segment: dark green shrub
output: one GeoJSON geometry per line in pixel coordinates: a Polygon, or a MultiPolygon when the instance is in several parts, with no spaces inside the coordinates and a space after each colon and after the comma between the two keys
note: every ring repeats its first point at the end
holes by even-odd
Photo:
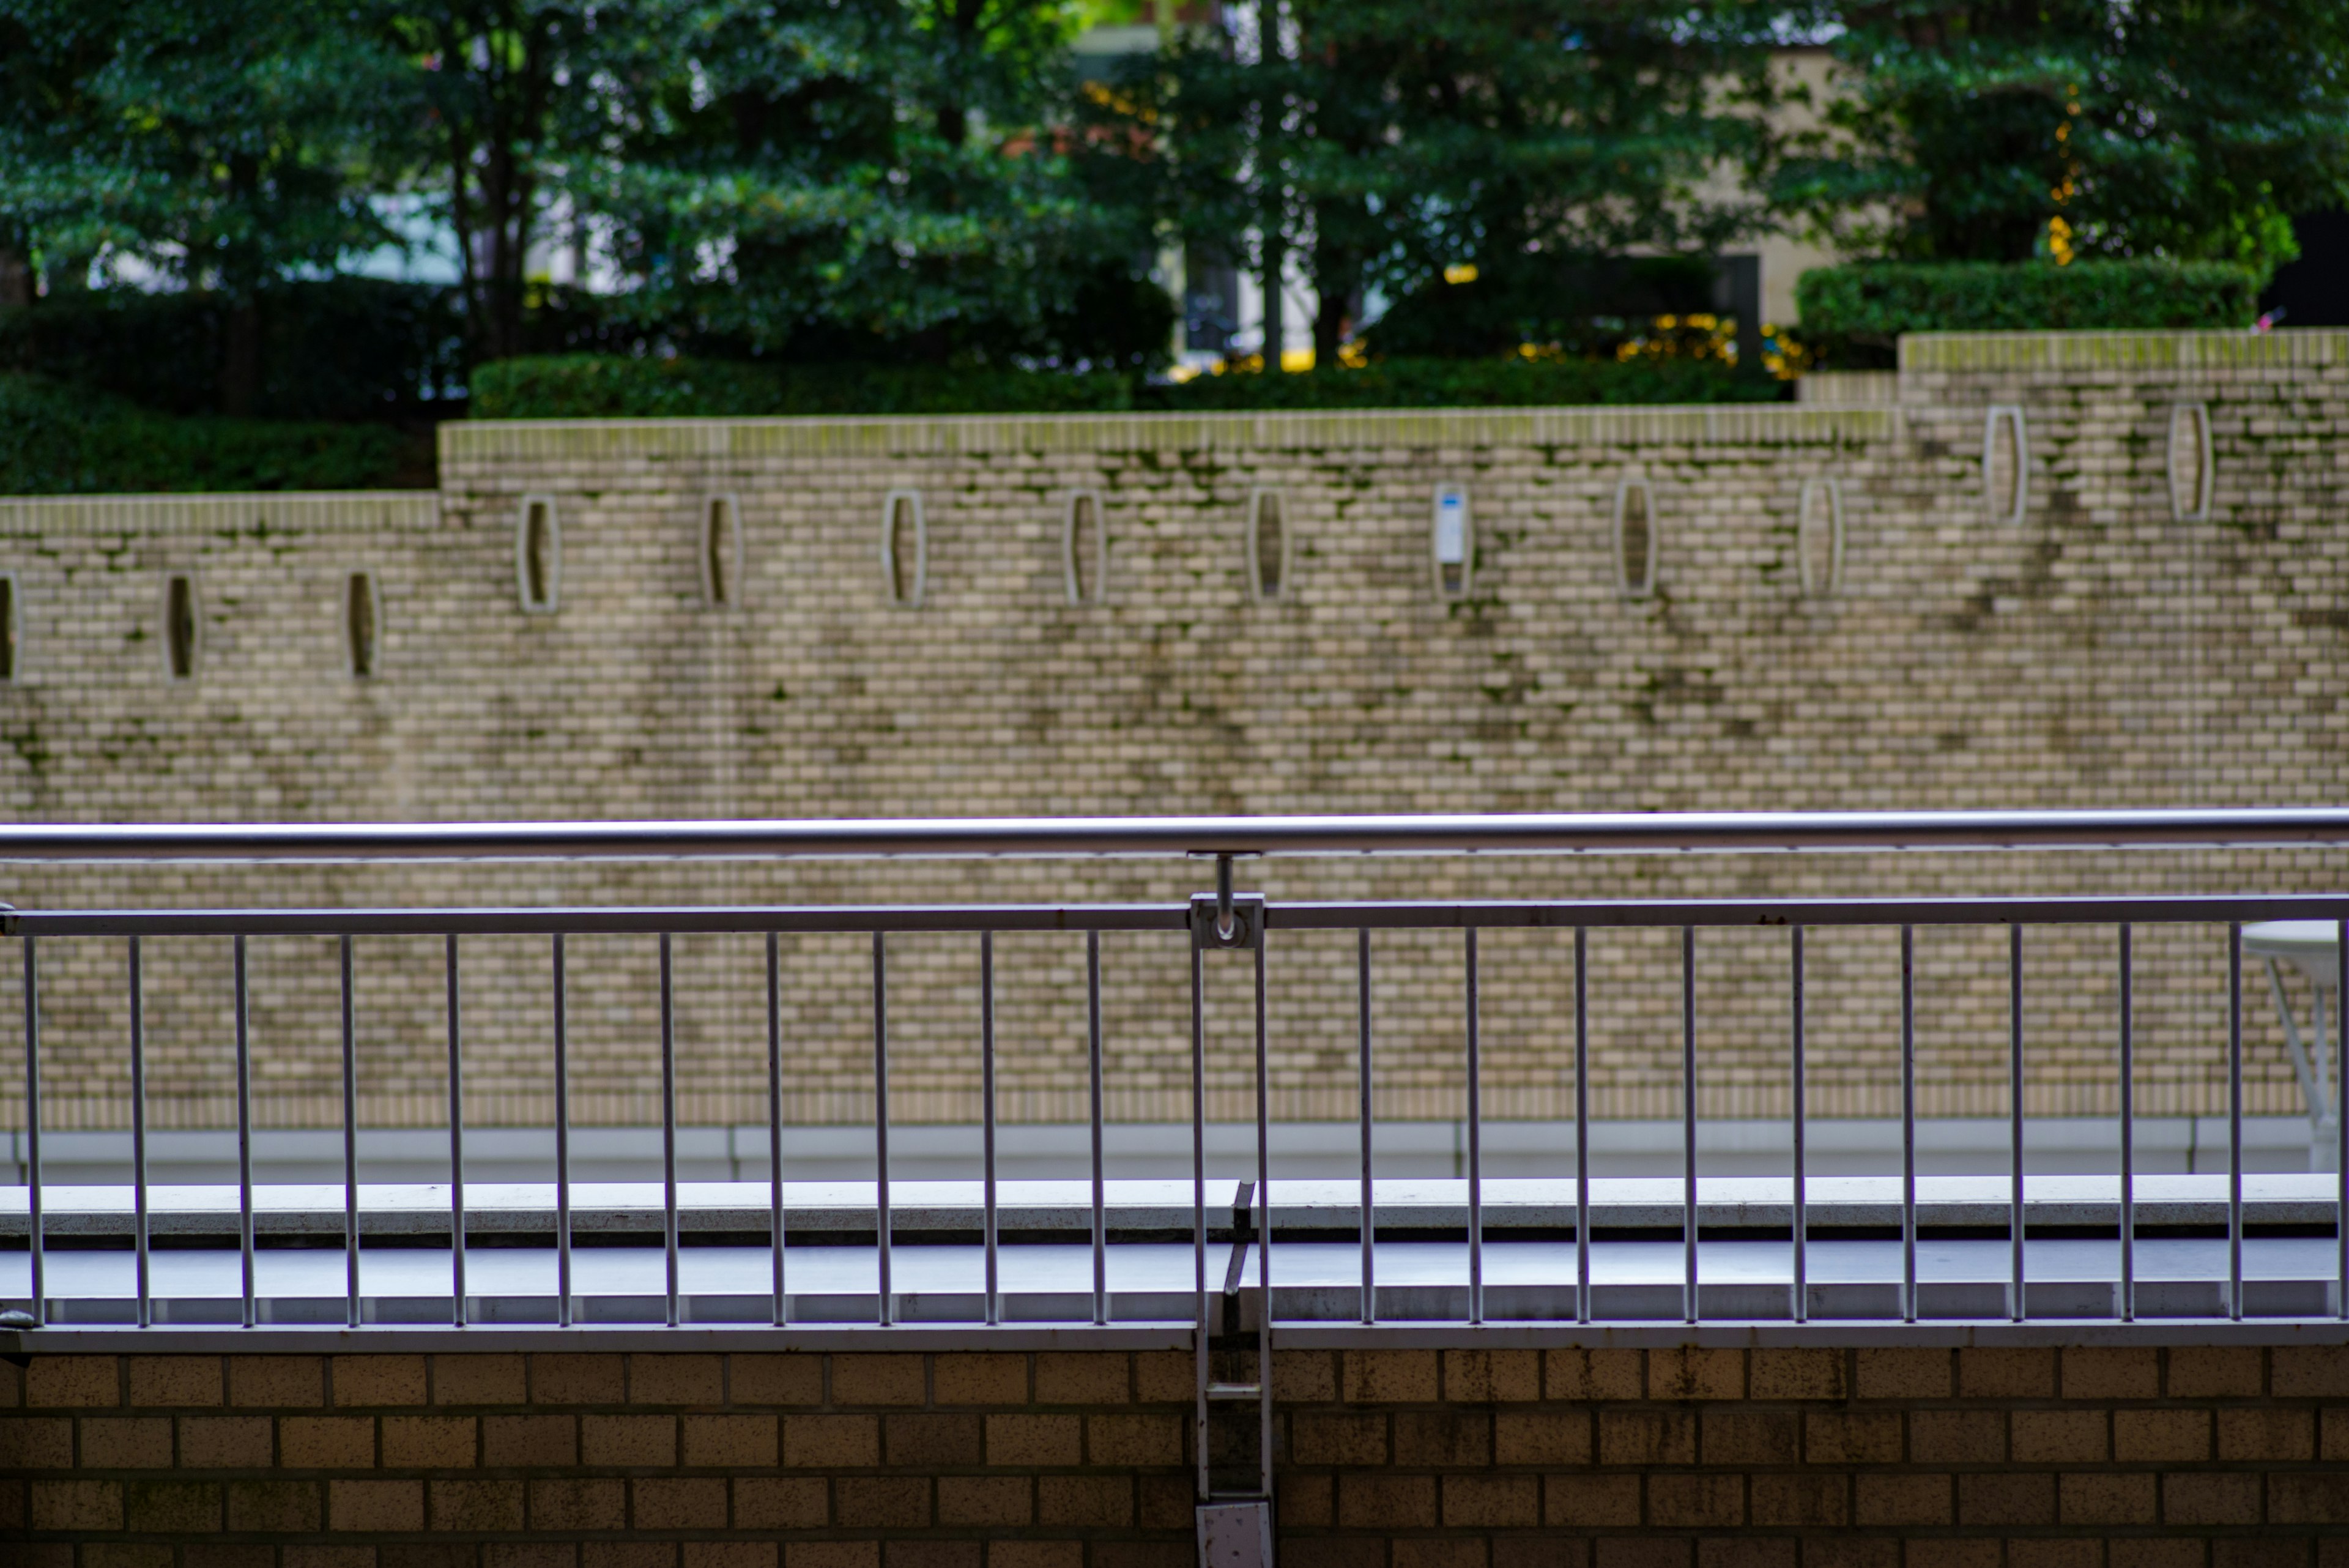
{"type": "Polygon", "coordinates": [[[1397,300],[1365,335],[1371,353],[1382,358],[1487,358],[1510,354],[1526,343],[1554,347],[1574,355],[1603,354],[1648,330],[1654,317],[1707,314],[1715,311],[1715,264],[1708,257],[1661,256],[1634,258],[1524,258],[1504,271],[1488,265],[1477,277],[1464,283],[1433,282],[1397,300]]]}
{"type": "Polygon", "coordinates": [[[120,400],[28,375],[0,373],[0,493],[24,494],[340,490],[430,484],[429,436],[379,423],[344,424],[178,417],[151,412],[120,400]]]}
{"type": "Polygon", "coordinates": [[[1108,410],[1132,406],[1132,383],[1125,377],[874,365],[788,366],[684,358],[569,355],[514,358],[480,366],[472,377],[471,413],[481,418],[568,418],[920,414],[1108,410]]]}
{"type": "MultiPolygon", "coordinates": [[[[451,290],[357,277],[279,285],[259,296],[254,306],[258,353],[250,414],[260,418],[336,421],[413,417],[462,405],[463,345],[461,319],[451,290]]],[[[154,294],[112,289],[47,296],[31,306],[0,311],[0,369],[32,373],[118,395],[155,410],[180,415],[223,412],[223,380],[233,311],[227,302],[206,293],[154,294]]]]}
{"type": "Polygon", "coordinates": [[[2248,328],[2256,320],[2260,277],[2251,269],[2225,264],[2155,261],[2080,261],[2062,267],[2049,263],[1857,264],[1807,271],[1796,286],[1803,340],[1837,359],[1845,346],[1888,350],[1903,332],[2248,328]]]}
{"type": "Polygon", "coordinates": [[[1175,386],[1149,388],[1143,406],[1184,410],[1280,410],[1665,404],[1778,400],[1786,395],[1785,385],[1764,378],[1742,378],[1722,360],[1646,357],[1629,360],[1499,358],[1495,359],[1398,358],[1354,369],[1334,368],[1285,375],[1243,374],[1203,376],[1175,386]]]}

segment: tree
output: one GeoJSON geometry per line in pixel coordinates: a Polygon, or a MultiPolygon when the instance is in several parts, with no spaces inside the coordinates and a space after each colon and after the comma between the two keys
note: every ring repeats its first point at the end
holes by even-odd
{"type": "Polygon", "coordinates": [[[1825,106],[1826,129],[1781,174],[1778,200],[1848,245],[1915,259],[2018,261],[2037,256],[2149,256],[2240,262],[2264,271],[2292,256],[2290,214],[2341,205],[2349,194],[2349,7],[2326,0],[1893,0],[1844,10],[1834,50],[1847,72],[1842,92],[1825,106]]]}
{"type": "Polygon", "coordinates": [[[300,269],[332,269],[347,249],[380,241],[385,230],[367,202],[363,154],[382,63],[329,7],[295,9],[261,0],[0,0],[8,108],[0,110],[0,248],[20,248],[48,273],[52,286],[71,286],[94,257],[140,265],[186,286],[214,291],[232,303],[222,384],[224,405],[233,413],[249,408],[258,375],[256,295],[300,269]]]}
{"type": "Polygon", "coordinates": [[[612,222],[634,292],[627,307],[644,320],[680,322],[762,353],[808,357],[957,358],[1156,357],[1170,318],[1133,286],[1149,239],[1147,212],[1122,205],[1083,177],[1087,152],[1066,133],[1076,84],[1066,65],[1072,11],[1059,0],[907,0],[846,7],[818,0],[710,0],[678,9],[628,70],[608,72],[595,84],[605,138],[571,184],[577,199],[612,222]],[[1093,313],[1071,310],[1083,297],[1142,326],[1141,333],[1102,333],[1093,313]]]}
{"type": "Polygon", "coordinates": [[[1406,294],[1462,265],[1505,274],[1540,257],[1567,261],[1630,249],[1709,250],[1763,221],[1758,201],[1708,180],[1724,168],[1758,169],[1768,151],[1767,15],[1733,0],[1696,7],[1662,0],[1495,0],[1476,5],[1431,5],[1423,0],[1288,0],[1265,47],[1237,48],[1233,37],[1193,34],[1164,62],[1152,107],[1164,140],[1169,203],[1194,239],[1231,243],[1255,229],[1257,266],[1289,242],[1302,246],[1319,304],[1314,332],[1317,358],[1333,358],[1366,285],[1406,294]]]}

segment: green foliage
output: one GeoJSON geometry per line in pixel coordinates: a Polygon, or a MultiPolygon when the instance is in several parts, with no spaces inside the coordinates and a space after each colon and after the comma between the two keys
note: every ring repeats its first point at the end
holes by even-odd
{"type": "Polygon", "coordinates": [[[1133,382],[1116,373],[1070,374],[845,363],[826,367],[761,364],[693,358],[572,355],[518,358],[481,367],[474,375],[471,411],[478,418],[642,418],[791,415],[901,414],[1116,410],[1133,406],[1133,382]]]}
{"type": "Polygon", "coordinates": [[[1286,375],[1237,374],[1196,378],[1178,385],[1150,389],[1149,406],[1183,410],[1498,407],[1677,404],[1779,400],[1786,395],[1782,382],[1740,377],[1720,361],[1681,358],[1591,359],[1506,359],[1396,358],[1376,361],[1359,369],[1341,367],[1286,375]]]}
{"type": "MultiPolygon", "coordinates": [[[[347,277],[277,286],[254,296],[259,338],[250,410],[259,417],[340,420],[420,416],[447,407],[440,401],[463,384],[462,326],[454,302],[443,289],[347,277]]],[[[121,289],[65,294],[31,306],[0,310],[0,369],[40,373],[130,399],[150,409],[179,414],[217,413],[223,401],[218,377],[241,302],[211,292],[152,294],[121,289]]]]}
{"type": "Polygon", "coordinates": [[[1836,24],[1834,50],[1847,74],[1826,100],[1824,129],[1783,166],[1774,192],[1777,203],[1853,245],[1906,259],[2014,261],[2050,255],[2234,261],[2265,272],[2293,254],[2288,215],[2349,202],[2349,8],[2337,0],[1893,0],[1866,7],[1816,6],[1816,20],[1836,24]]]}
{"type": "Polygon", "coordinates": [[[1524,344],[1536,344],[1578,355],[1612,352],[1655,317],[1711,312],[1715,268],[1706,257],[1667,256],[1579,263],[1535,255],[1460,283],[1433,282],[1392,306],[1366,335],[1369,348],[1375,355],[1406,357],[1485,357],[1513,354],[1524,344]]]}
{"type": "Polygon", "coordinates": [[[473,410],[477,418],[682,417],[1122,411],[1678,403],[1775,400],[1784,394],[1779,383],[1740,379],[1716,360],[1640,359],[1625,362],[1577,359],[1390,359],[1364,367],[1283,375],[1234,373],[1169,385],[1140,384],[1120,374],[950,370],[922,367],[779,367],[701,360],[565,356],[502,360],[476,373],[473,410]]]}
{"type": "Polygon", "coordinates": [[[339,7],[264,0],[0,0],[0,243],[38,249],[57,283],[71,288],[93,258],[137,262],[181,281],[241,298],[302,267],[333,267],[348,248],[379,243],[387,233],[367,204],[357,157],[385,106],[377,88],[390,63],[339,7]]]}
{"type": "Polygon", "coordinates": [[[419,438],[382,424],[341,424],[216,418],[174,418],[33,376],[0,372],[0,493],[28,494],[343,490],[429,483],[429,444],[419,452],[419,438]]]}
{"type": "Polygon", "coordinates": [[[2249,267],[2220,263],[2083,262],[2063,266],[2039,263],[1868,264],[1816,269],[1804,273],[1797,288],[1804,342],[1814,347],[1849,343],[1888,348],[1904,332],[1940,331],[2244,328],[2255,321],[2260,276],[2249,267]]]}

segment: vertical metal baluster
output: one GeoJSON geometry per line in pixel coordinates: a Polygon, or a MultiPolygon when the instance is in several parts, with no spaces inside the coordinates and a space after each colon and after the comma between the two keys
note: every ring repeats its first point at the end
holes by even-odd
{"type": "Polygon", "coordinates": [[[1919,1294],[1917,1272],[1917,1219],[1913,926],[1904,924],[1900,929],[1900,1039],[1902,1177],[1902,1314],[1905,1322],[1914,1323],[1919,1317],[1919,1294]]]}
{"type": "Polygon", "coordinates": [[[2241,922],[2230,921],[2229,925],[2229,1316],[2239,1322],[2244,1314],[2242,1260],[2242,1128],[2241,922]]]}
{"type": "Polygon", "coordinates": [[[1367,928],[1358,930],[1358,1007],[1359,1038],[1358,1075],[1361,1179],[1360,1217],[1361,1285],[1361,1318],[1365,1324],[1376,1322],[1374,1255],[1375,1233],[1373,1172],[1372,1024],[1371,936],[1367,928]]]}
{"type": "Polygon", "coordinates": [[[570,1136],[568,1100],[567,956],[564,934],[557,931],[552,938],[554,1051],[556,1174],[555,1191],[557,1285],[557,1325],[570,1327],[574,1321],[572,1251],[570,1136]]]}
{"type": "Polygon", "coordinates": [[[339,939],[343,1109],[343,1149],[347,1289],[346,1314],[347,1328],[360,1327],[362,1313],[358,1189],[357,1179],[357,1147],[356,1041],[354,939],[347,933],[339,939]]]}
{"type": "Polygon", "coordinates": [[[1790,1213],[1792,1257],[1792,1316],[1797,1324],[1807,1320],[1806,1237],[1806,1075],[1805,1021],[1805,929],[1798,924],[1791,929],[1792,1007],[1792,1204],[1790,1213]]]}
{"type": "Polygon", "coordinates": [[[1191,1071],[1194,1174],[1194,1244],[1197,1320],[1195,1334],[1195,1397],[1194,1443],[1197,1498],[1205,1501],[1210,1495],[1210,1465],[1208,1434],[1208,1389],[1210,1381],[1211,1321],[1207,1282],[1205,1165],[1205,1115],[1204,945],[1195,928],[1191,941],[1192,1066],[1191,1071]]]}
{"type": "Polygon", "coordinates": [[[679,1325],[678,1202],[676,1158],[677,1130],[672,937],[663,932],[658,939],[660,1036],[662,1082],[665,1278],[665,1320],[668,1327],[679,1325]]]}
{"type": "Polygon", "coordinates": [[[1481,1086],[1478,931],[1472,924],[1464,933],[1466,1032],[1466,1099],[1468,1149],[1468,1219],[1469,1310],[1471,1324],[1483,1323],[1483,1245],[1481,1152],[1481,1086]]]}
{"type": "Polygon", "coordinates": [[[133,1147],[135,1256],[138,1326],[150,1327],[153,1320],[150,1252],[150,1216],[146,1126],[142,956],[140,937],[134,935],[128,939],[128,961],[133,1147]]]}
{"type": "Polygon", "coordinates": [[[781,1071],[781,1021],[780,933],[770,931],[766,937],[768,1039],[771,1301],[771,1322],[778,1327],[789,1323],[785,1247],[787,1235],[783,1171],[781,1071]]]}
{"type": "Polygon", "coordinates": [[[2010,1120],[2010,1238],[2011,1287],[2010,1317],[2018,1323],[2026,1317],[2024,1178],[2023,1160],[2023,927],[2019,922],[2010,926],[2010,1044],[2009,1058],[2010,1120]]]}
{"type": "Polygon", "coordinates": [[[1087,988],[1091,1193],[1091,1232],[1092,1279],[1092,1320],[1097,1325],[1108,1323],[1105,1234],[1105,1189],[1103,1161],[1102,1075],[1100,931],[1087,931],[1087,988]]]}
{"type": "Polygon", "coordinates": [[[451,1198],[451,1252],[455,1324],[465,1327],[469,1317],[466,1284],[466,1233],[464,1202],[464,1184],[460,968],[458,937],[451,932],[445,937],[445,957],[451,1198]]]}
{"type": "Polygon", "coordinates": [[[984,1289],[986,1323],[992,1327],[1000,1322],[997,1148],[996,1062],[993,931],[980,932],[984,1289]]]}
{"type": "Polygon", "coordinates": [[[2135,1321],[2134,1230],[2134,1089],[2132,927],[2124,921],[2118,927],[2119,995],[2120,1267],[2120,1315],[2124,1322],[2135,1321]]]}
{"type": "Polygon", "coordinates": [[[2349,918],[2336,921],[2336,992],[2332,1040],[2336,1132],[2336,1245],[2338,1255],[2338,1315],[2349,1321],[2349,918]]]}
{"type": "Polygon", "coordinates": [[[249,1329],[256,1324],[256,1305],[251,1099],[247,938],[242,933],[233,937],[241,1272],[241,1324],[249,1329]]]}
{"type": "Polygon", "coordinates": [[[1699,1318],[1696,1123],[1695,971],[1695,927],[1682,927],[1682,1017],[1683,1249],[1684,1254],[1683,1321],[1693,1324],[1699,1318]]]}
{"type": "Polygon", "coordinates": [[[30,1294],[29,1310],[36,1327],[47,1325],[43,1164],[41,1144],[39,1013],[36,939],[28,933],[24,939],[24,971],[30,1294]]]}
{"type": "Polygon", "coordinates": [[[893,1323],[891,1252],[892,1229],[888,1149],[888,1072],[885,948],[885,934],[876,930],[873,936],[873,961],[875,1091],[877,1322],[885,1327],[893,1323]]]}
{"type": "Polygon", "coordinates": [[[1591,1319],[1589,1174],[1588,1147],[1588,1076],[1587,928],[1577,925],[1574,935],[1575,1098],[1577,1283],[1577,1321],[1587,1324],[1591,1319]]]}
{"type": "Polygon", "coordinates": [[[1270,1220],[1268,1113],[1268,1012],[1267,992],[1267,942],[1263,906],[1258,907],[1254,935],[1257,1169],[1257,1195],[1259,1309],[1257,1370],[1258,1382],[1260,1496],[1272,1496],[1274,1451],[1272,1388],[1274,1384],[1271,1343],[1273,1300],[1270,1274],[1271,1229],[1270,1220]]]}

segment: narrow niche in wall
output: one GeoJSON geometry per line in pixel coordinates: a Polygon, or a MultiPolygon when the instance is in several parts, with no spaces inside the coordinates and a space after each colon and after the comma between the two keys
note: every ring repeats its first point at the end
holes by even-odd
{"type": "Polygon", "coordinates": [[[1252,597],[1259,602],[1276,602],[1286,597],[1289,575],[1290,548],[1282,493],[1274,490],[1261,490],[1252,493],[1247,521],[1247,556],[1252,597]]]}
{"type": "Polygon", "coordinates": [[[163,598],[164,649],[168,674],[176,681],[193,678],[199,649],[200,627],[193,579],[188,574],[171,574],[166,578],[163,598]]]}
{"type": "Polygon", "coordinates": [[[1797,533],[1798,566],[1801,587],[1805,597],[1824,597],[1839,593],[1843,570],[1845,531],[1839,481],[1830,478],[1805,479],[1800,493],[1797,533]]]}
{"type": "Polygon", "coordinates": [[[881,523],[880,552],[883,588],[892,605],[905,608],[918,607],[925,597],[926,583],[926,525],[921,493],[912,490],[893,490],[885,496],[881,523]]]}
{"type": "Polygon", "coordinates": [[[1468,494],[1464,486],[1442,485],[1434,493],[1432,525],[1432,556],[1436,593],[1442,600],[1459,600],[1467,597],[1472,584],[1475,553],[1473,521],[1468,494]]]}
{"type": "Polygon", "coordinates": [[[738,500],[730,494],[707,497],[699,514],[697,545],[705,603],[709,607],[724,609],[738,606],[742,589],[743,552],[738,500]]]}
{"type": "Polygon", "coordinates": [[[378,601],[374,575],[364,571],[348,574],[345,587],[343,618],[348,671],[355,679],[368,680],[376,675],[378,665],[378,601]]]}
{"type": "Polygon", "coordinates": [[[1639,598],[1650,596],[1655,587],[1659,539],[1651,488],[1646,479],[1635,477],[1619,480],[1615,499],[1613,524],[1614,556],[1619,588],[1626,597],[1639,598]]]}
{"type": "Polygon", "coordinates": [[[1992,405],[1986,416],[1982,465],[1982,484],[1989,518],[1995,523],[2016,525],[2023,521],[2027,506],[2027,446],[2023,409],[2013,405],[1992,405]]]}
{"type": "Polygon", "coordinates": [[[561,542],[554,502],[550,496],[525,496],[517,515],[516,538],[517,585],[522,610],[533,614],[553,614],[558,607],[561,575],[561,542]]]}
{"type": "Polygon", "coordinates": [[[2207,405],[2199,402],[2174,405],[2171,409],[2168,441],[2168,474],[2170,507],[2174,522],[2199,522],[2208,520],[2211,507],[2213,479],[2210,433],[2207,405]]]}
{"type": "Polygon", "coordinates": [[[1064,515],[1063,551],[1067,596],[1071,606],[1099,605],[1105,596],[1106,552],[1103,511],[1098,493],[1080,491],[1070,497],[1064,515]]]}
{"type": "Polygon", "coordinates": [[[0,684],[16,682],[19,678],[20,618],[21,611],[17,581],[14,574],[0,574],[0,684]]]}

